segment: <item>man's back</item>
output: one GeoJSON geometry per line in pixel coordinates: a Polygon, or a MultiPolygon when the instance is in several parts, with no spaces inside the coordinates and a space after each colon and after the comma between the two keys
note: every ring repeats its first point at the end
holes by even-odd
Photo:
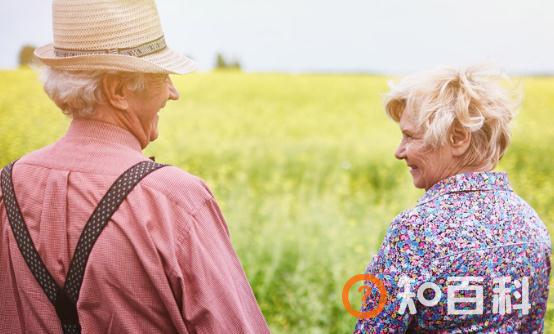
{"type": "MultiPolygon", "coordinates": [[[[226,225],[212,194],[200,180],[174,167],[165,167],[150,174],[133,190],[112,217],[91,252],[78,302],[79,319],[84,332],[121,333],[184,333],[193,332],[264,333],[268,330],[239,262],[231,246],[226,225]]],[[[55,144],[30,154],[16,163],[13,174],[15,192],[33,241],[46,266],[58,284],[62,286],[76,245],[85,223],[102,197],[118,176],[131,166],[146,159],[141,152],[140,144],[129,132],[107,124],[90,121],[74,120],[67,135],[55,144]]],[[[20,333],[25,332],[62,333],[55,311],[29,270],[18,248],[8,223],[5,208],[0,205],[0,248],[0,333],[20,333]]]]}

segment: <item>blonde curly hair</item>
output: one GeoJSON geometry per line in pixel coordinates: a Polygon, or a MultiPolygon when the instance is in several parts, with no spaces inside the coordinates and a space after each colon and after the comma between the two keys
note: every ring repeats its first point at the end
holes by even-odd
{"type": "Polygon", "coordinates": [[[519,105],[520,97],[517,89],[505,87],[502,83],[509,83],[509,78],[500,72],[484,66],[476,66],[459,69],[444,67],[404,78],[397,85],[391,85],[391,90],[385,97],[384,101],[386,112],[394,121],[399,122],[402,115],[406,110],[413,111],[424,134],[424,142],[433,148],[444,145],[452,133],[458,130],[469,131],[472,139],[463,159],[466,166],[478,166],[484,164],[495,166],[501,158],[510,142],[511,137],[510,124],[515,115],[519,105]]]}

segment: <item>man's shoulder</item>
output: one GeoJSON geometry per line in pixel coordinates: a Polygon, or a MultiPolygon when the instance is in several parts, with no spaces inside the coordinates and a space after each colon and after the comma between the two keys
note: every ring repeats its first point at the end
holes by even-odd
{"type": "Polygon", "coordinates": [[[19,164],[20,163],[30,163],[32,164],[36,162],[36,161],[40,161],[45,160],[45,157],[48,157],[50,153],[54,146],[54,143],[47,145],[37,149],[33,151],[28,152],[21,156],[16,158],[19,164]]]}
{"type": "Polygon", "coordinates": [[[174,204],[186,210],[190,214],[194,214],[197,209],[202,206],[205,202],[213,199],[213,195],[203,180],[198,177],[187,172],[175,166],[165,166],[150,175],[141,182],[142,185],[161,195],[174,204]]]}

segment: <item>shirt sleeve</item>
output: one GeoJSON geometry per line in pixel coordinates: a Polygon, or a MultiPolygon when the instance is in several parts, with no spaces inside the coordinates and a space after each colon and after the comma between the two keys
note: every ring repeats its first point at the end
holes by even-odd
{"type": "MultiPolygon", "coordinates": [[[[425,249],[426,246],[421,235],[422,223],[417,214],[408,211],[399,215],[390,225],[384,240],[378,252],[368,266],[366,272],[374,276],[382,282],[387,292],[387,297],[384,309],[373,318],[359,319],[355,328],[354,334],[385,333],[405,333],[417,314],[417,297],[415,296],[418,286],[430,279],[425,269],[431,257],[430,250],[425,249]],[[398,295],[406,291],[414,294],[406,299],[407,302],[411,297],[416,314],[412,314],[408,302],[405,306],[404,310],[400,310],[403,298],[398,295]],[[409,285],[409,289],[405,289],[405,284],[409,285]]],[[[372,288],[361,308],[361,313],[376,309],[381,296],[376,287],[370,281],[364,284],[372,288]]]]}
{"type": "Polygon", "coordinates": [[[176,273],[179,277],[180,303],[182,310],[182,316],[189,332],[194,333],[270,333],[265,320],[257,304],[255,297],[231,243],[226,223],[215,200],[211,197],[189,217],[190,221],[188,230],[180,236],[178,242],[177,259],[180,272],[176,273]]]}

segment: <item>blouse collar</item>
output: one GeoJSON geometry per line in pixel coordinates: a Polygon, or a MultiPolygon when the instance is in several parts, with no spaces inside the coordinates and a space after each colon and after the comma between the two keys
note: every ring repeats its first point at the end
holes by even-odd
{"type": "Polygon", "coordinates": [[[486,191],[490,190],[509,191],[513,191],[508,180],[507,174],[503,172],[469,172],[451,176],[439,181],[426,191],[422,198],[418,201],[418,205],[431,201],[435,198],[448,193],[474,191],[486,191]]]}

